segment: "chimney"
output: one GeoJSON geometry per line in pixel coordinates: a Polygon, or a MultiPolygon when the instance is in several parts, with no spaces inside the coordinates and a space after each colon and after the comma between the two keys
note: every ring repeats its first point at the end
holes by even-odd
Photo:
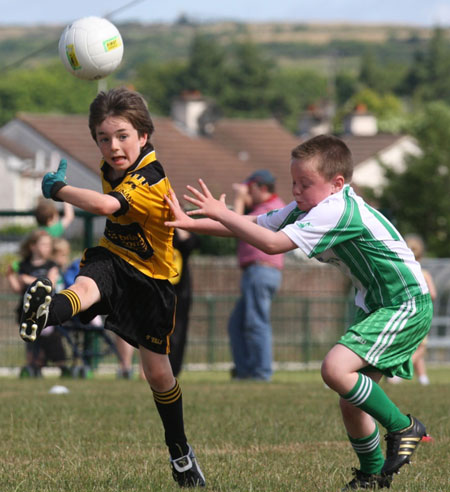
{"type": "Polygon", "coordinates": [[[331,121],[332,117],[328,107],[324,104],[318,106],[314,104],[311,104],[300,118],[298,125],[299,135],[306,138],[313,137],[318,135],[331,133],[332,129],[331,121]]]}
{"type": "Polygon", "coordinates": [[[199,91],[183,91],[181,95],[174,100],[172,106],[171,115],[174,121],[181,126],[188,133],[192,135],[197,135],[200,133],[201,129],[199,122],[201,116],[208,109],[208,103],[199,91]]]}
{"type": "Polygon", "coordinates": [[[346,134],[350,134],[356,136],[373,136],[378,133],[377,120],[375,116],[367,111],[367,107],[363,104],[358,104],[355,109],[355,111],[347,116],[344,120],[344,130],[346,134]]]}

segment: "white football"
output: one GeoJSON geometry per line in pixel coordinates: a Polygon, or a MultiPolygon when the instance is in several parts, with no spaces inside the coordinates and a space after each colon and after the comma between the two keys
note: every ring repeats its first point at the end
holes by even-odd
{"type": "Polygon", "coordinates": [[[86,80],[98,80],[111,74],[120,65],[123,55],[123,40],[116,26],[106,19],[92,16],[76,20],[65,28],[59,40],[59,55],[66,69],[74,76],[86,80]]]}
{"type": "Polygon", "coordinates": [[[49,391],[50,394],[65,394],[69,393],[69,391],[67,387],[60,385],[53,385],[49,391]]]}

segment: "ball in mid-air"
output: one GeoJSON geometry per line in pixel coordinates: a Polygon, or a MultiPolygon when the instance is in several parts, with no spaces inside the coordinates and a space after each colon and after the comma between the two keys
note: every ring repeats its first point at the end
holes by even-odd
{"type": "Polygon", "coordinates": [[[85,17],[75,21],[65,28],[59,40],[59,55],[65,67],[72,75],[85,80],[97,80],[105,77],[112,73],[120,64],[123,56],[123,42],[120,33],[114,24],[104,18],[96,17],[85,17]]]}

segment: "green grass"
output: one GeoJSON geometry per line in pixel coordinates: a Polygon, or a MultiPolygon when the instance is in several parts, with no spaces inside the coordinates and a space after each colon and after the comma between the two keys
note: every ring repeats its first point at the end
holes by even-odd
{"type": "MultiPolygon", "coordinates": [[[[147,383],[138,380],[124,381],[98,376],[92,380],[60,380],[50,377],[39,380],[23,380],[4,378],[0,380],[0,492],[23,492],[171,491],[178,490],[170,475],[162,428],[147,383]],[[65,395],[51,395],[48,390],[54,385],[63,383],[71,392],[65,395]]],[[[358,464],[347,440],[339,415],[336,395],[324,386],[317,371],[276,373],[273,383],[230,382],[226,372],[185,372],[180,379],[184,401],[186,432],[195,450],[207,479],[206,491],[267,492],[285,492],[336,491],[351,478],[351,467],[358,464]]],[[[449,369],[431,369],[432,384],[425,388],[412,381],[401,385],[384,386],[400,408],[417,416],[426,423],[429,433],[435,437],[434,444],[422,443],[413,459],[413,466],[406,466],[395,479],[392,491],[437,492],[450,490],[448,467],[450,460],[449,369]]]]}

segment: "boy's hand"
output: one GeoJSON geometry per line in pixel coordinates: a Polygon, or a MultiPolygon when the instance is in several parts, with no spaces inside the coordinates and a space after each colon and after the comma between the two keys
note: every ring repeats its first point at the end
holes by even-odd
{"type": "Polygon", "coordinates": [[[66,186],[66,177],[67,161],[63,158],[60,163],[56,172],[51,172],[44,175],[42,182],[42,192],[45,198],[51,198],[56,201],[62,201],[55,197],[60,189],[66,186]]]}
{"type": "Polygon", "coordinates": [[[186,187],[194,197],[184,195],[185,199],[199,208],[188,212],[188,215],[205,215],[214,220],[220,220],[220,217],[223,212],[228,210],[225,201],[225,194],[222,194],[218,200],[214,198],[206,185],[202,179],[198,179],[201,191],[189,185],[186,187]]]}
{"type": "Polygon", "coordinates": [[[188,217],[180,205],[177,197],[173,189],[170,189],[169,196],[165,195],[164,197],[170,208],[173,216],[173,220],[164,222],[167,227],[174,227],[184,229],[188,229],[190,224],[195,220],[189,217],[188,217]]]}

